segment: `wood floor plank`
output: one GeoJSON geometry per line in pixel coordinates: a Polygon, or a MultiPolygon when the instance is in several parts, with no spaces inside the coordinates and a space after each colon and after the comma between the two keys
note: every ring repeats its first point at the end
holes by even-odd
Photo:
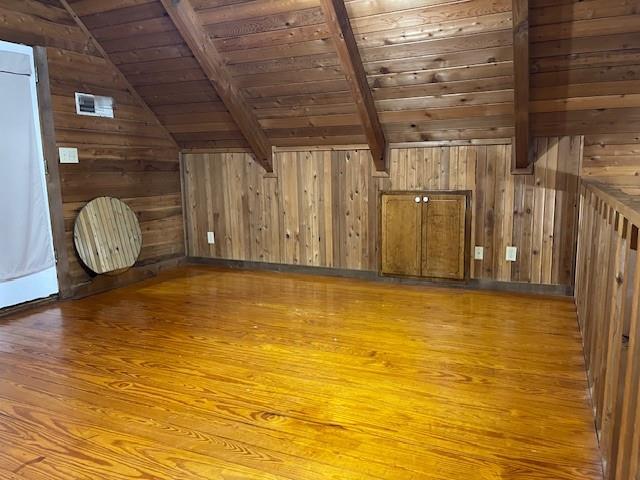
{"type": "Polygon", "coordinates": [[[0,477],[29,479],[140,478],[161,479],[454,479],[602,479],[599,451],[597,447],[574,305],[565,299],[399,285],[301,275],[237,271],[203,267],[186,267],[165,273],[151,281],[77,301],[61,302],[0,320],[0,477]]]}

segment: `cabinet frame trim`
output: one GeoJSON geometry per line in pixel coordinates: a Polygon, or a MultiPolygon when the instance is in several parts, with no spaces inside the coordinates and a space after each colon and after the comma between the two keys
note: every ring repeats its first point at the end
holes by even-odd
{"type": "Polygon", "coordinates": [[[426,280],[435,283],[447,283],[466,284],[471,280],[470,276],[471,256],[471,238],[472,214],[472,204],[473,194],[472,190],[380,190],[378,193],[378,206],[377,210],[378,232],[378,275],[382,277],[404,278],[426,280]],[[447,279],[424,276],[405,275],[385,273],[382,270],[383,262],[382,233],[383,235],[382,214],[382,200],[384,195],[413,195],[417,196],[444,195],[457,195],[465,197],[465,219],[464,278],[460,280],[447,279]]]}

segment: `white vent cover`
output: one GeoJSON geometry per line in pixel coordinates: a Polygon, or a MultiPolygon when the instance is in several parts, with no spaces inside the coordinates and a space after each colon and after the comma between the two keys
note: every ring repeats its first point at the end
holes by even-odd
{"type": "Polygon", "coordinates": [[[78,115],[82,115],[111,118],[114,118],[114,112],[113,107],[114,103],[113,98],[109,97],[92,95],[91,94],[79,93],[75,92],[76,104],[76,111],[78,115]]]}

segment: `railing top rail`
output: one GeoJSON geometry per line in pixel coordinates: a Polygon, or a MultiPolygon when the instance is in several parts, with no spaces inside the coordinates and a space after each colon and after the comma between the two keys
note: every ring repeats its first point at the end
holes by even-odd
{"type": "Polygon", "coordinates": [[[596,181],[583,179],[582,183],[586,190],[592,192],[604,200],[632,223],[640,228],[640,196],[635,196],[622,190],[616,186],[596,181]]]}

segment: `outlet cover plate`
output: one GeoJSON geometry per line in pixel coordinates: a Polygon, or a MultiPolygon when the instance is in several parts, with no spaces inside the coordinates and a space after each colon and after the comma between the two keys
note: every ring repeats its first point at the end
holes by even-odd
{"type": "Polygon", "coordinates": [[[79,163],[78,151],[77,148],[63,147],[59,147],[59,162],[62,164],[75,164],[79,163]]]}
{"type": "Polygon", "coordinates": [[[474,252],[474,259],[477,260],[483,260],[484,256],[484,248],[481,246],[476,246],[474,252]]]}
{"type": "Polygon", "coordinates": [[[211,231],[207,233],[207,239],[209,244],[215,244],[215,236],[214,232],[211,232],[211,231]]]}
{"type": "Polygon", "coordinates": [[[511,262],[515,262],[517,259],[517,248],[512,246],[508,246],[506,249],[506,260],[511,262]]]}

